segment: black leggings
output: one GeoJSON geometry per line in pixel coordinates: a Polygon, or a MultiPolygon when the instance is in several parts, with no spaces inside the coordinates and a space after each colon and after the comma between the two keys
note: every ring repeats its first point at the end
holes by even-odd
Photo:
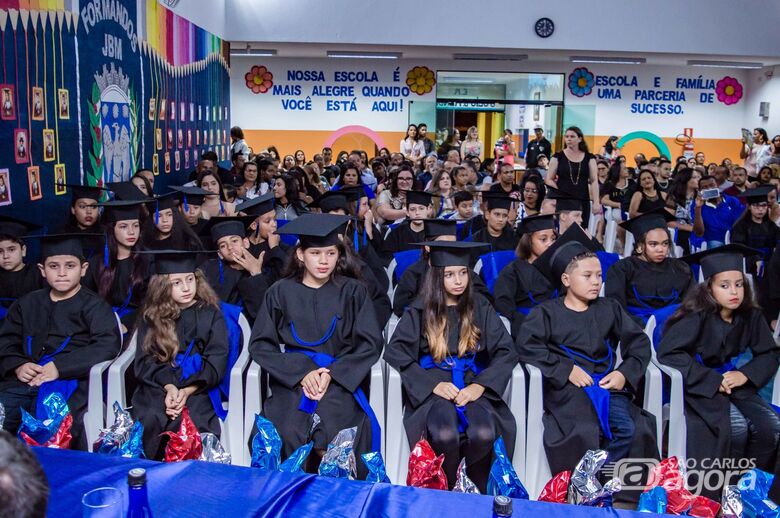
{"type": "Polygon", "coordinates": [[[427,414],[427,432],[430,443],[436,453],[445,455],[443,468],[447,476],[450,489],[455,485],[458,465],[462,457],[466,458],[467,473],[483,494],[486,492],[487,481],[491,465],[493,444],[496,439],[496,430],[493,417],[487,401],[478,400],[466,405],[465,410],[469,425],[464,434],[458,433],[458,416],[453,402],[438,398],[427,414]]]}
{"type": "Polygon", "coordinates": [[[774,472],[777,448],[780,437],[780,418],[773,408],[758,395],[755,394],[745,399],[732,399],[730,410],[731,432],[731,456],[735,459],[747,458],[754,459],[758,468],[765,471],[774,472]]]}

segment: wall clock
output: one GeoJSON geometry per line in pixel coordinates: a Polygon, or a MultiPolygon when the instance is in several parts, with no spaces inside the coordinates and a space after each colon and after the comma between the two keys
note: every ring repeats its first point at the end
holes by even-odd
{"type": "Polygon", "coordinates": [[[544,17],[536,21],[534,28],[537,35],[542,38],[547,38],[553,34],[555,27],[553,22],[550,18],[544,17]]]}

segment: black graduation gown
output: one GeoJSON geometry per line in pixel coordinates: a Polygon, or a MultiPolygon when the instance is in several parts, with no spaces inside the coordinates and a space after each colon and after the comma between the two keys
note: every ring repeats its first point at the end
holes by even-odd
{"type": "Polygon", "coordinates": [[[502,269],[494,286],[495,306],[498,312],[509,319],[512,325],[512,335],[517,336],[521,325],[526,315],[517,308],[530,308],[552,297],[555,291],[545,276],[529,262],[518,258],[513,261],[502,269]]]}
{"type": "MultiPolygon", "coordinates": [[[[511,250],[513,251],[517,248],[519,237],[512,227],[506,225],[502,231],[501,235],[497,237],[493,237],[489,232],[486,226],[479,231],[473,234],[473,242],[484,242],[490,244],[490,252],[505,251],[511,250]]],[[[478,252],[481,254],[487,253],[484,249],[478,252]]]]}
{"type": "Polygon", "coordinates": [[[34,291],[22,297],[12,305],[0,330],[0,391],[11,388],[21,388],[25,386],[15,375],[15,369],[25,363],[38,361],[47,354],[51,354],[70,336],[69,344],[52,359],[62,380],[74,379],[78,381],[77,388],[67,402],[73,417],[72,439],[71,448],[76,449],[87,449],[83,425],[83,417],[87,403],[89,370],[97,363],[115,358],[119,352],[121,344],[118,327],[110,306],[91,290],[82,287],[75,295],[68,299],[56,302],[51,301],[48,288],[34,291]],[[25,349],[28,337],[32,337],[31,357],[25,349]]]}
{"type": "Polygon", "coordinates": [[[394,253],[414,249],[413,244],[425,241],[424,233],[424,229],[418,232],[413,231],[408,220],[402,222],[389,233],[385,239],[383,245],[383,253],[386,264],[391,261],[394,253]]]}
{"type": "Polygon", "coordinates": [[[753,309],[745,316],[735,315],[732,323],[727,323],[717,314],[699,312],[687,315],[669,326],[665,332],[657,351],[659,361],[682,372],[684,386],[685,412],[687,420],[687,456],[697,459],[727,458],[730,454],[731,431],[730,422],[730,401],[744,399],[753,395],[770,380],[777,371],[780,352],[759,309],[753,309]],[[718,391],[724,377],[714,369],[725,364],[748,348],[752,351],[753,358],[739,369],[749,380],[746,384],[733,390],[730,396],[718,391]],[[703,365],[696,360],[697,353],[701,357],[703,365]]]}
{"type": "Polygon", "coordinates": [[[25,264],[21,270],[14,272],[0,269],[0,306],[7,309],[19,298],[26,294],[39,289],[44,288],[47,284],[39,269],[36,264],[25,264]]]}
{"type": "Polygon", "coordinates": [[[162,363],[154,356],[143,352],[143,345],[149,326],[142,322],[138,329],[138,347],[134,362],[134,369],[138,385],[132,397],[132,415],[144,425],[143,439],[146,456],[150,459],[161,459],[164,453],[161,433],[167,431],[177,432],[181,425],[181,416],[172,421],[165,413],[165,386],[170,384],[180,388],[197,385],[197,391],[187,398],[186,407],[195,425],[200,433],[210,432],[219,437],[221,433],[219,420],[214,411],[208,392],[219,384],[226,374],[229,350],[227,326],[219,309],[199,302],[181,311],[175,326],[179,342],[179,352],[183,353],[194,339],[194,350],[201,354],[203,366],[199,373],[194,374],[185,381],[180,381],[181,367],[174,368],[171,363],[162,363]]]}
{"type": "MultiPolygon", "coordinates": [[[[402,275],[395,290],[393,297],[393,313],[399,317],[403,314],[405,308],[413,302],[419,294],[422,287],[423,277],[428,268],[428,263],[427,259],[421,258],[406,269],[402,275]]],[[[479,275],[471,271],[470,276],[473,291],[485,297],[493,305],[493,298],[484,282],[479,275]]]]}
{"type": "MultiPolygon", "coordinates": [[[[311,427],[311,415],[298,409],[303,393],[300,383],[305,376],[319,367],[313,360],[301,353],[281,353],[280,344],[330,355],[338,359],[329,368],[332,379],[326,393],[318,403],[316,411],[321,420],[312,437],[315,449],[324,449],[340,430],[355,426],[359,427],[354,450],[356,457],[371,450],[371,428],[369,419],[352,395],[366,381],[372,366],[378,360],[382,347],[382,337],[366,287],[359,280],[337,276],[316,290],[290,278],[282,279],[269,288],[255,322],[249,347],[252,358],[269,374],[269,383],[272,395],[264,401],[263,413],[277,428],[283,441],[283,459],[308,441],[311,427]],[[310,343],[320,341],[325,337],[335,318],[335,332],[323,343],[314,347],[302,344],[293,336],[292,325],[299,339],[310,343]]],[[[358,463],[358,474],[365,472],[358,463]]]]}
{"type": "MultiPolygon", "coordinates": [[[[605,296],[614,299],[619,302],[621,306],[631,313],[627,307],[659,309],[668,305],[681,303],[687,293],[695,284],[690,268],[685,262],[675,258],[667,258],[660,263],[651,263],[636,256],[632,256],[620,260],[613,264],[607,272],[605,287],[605,296]]],[[[643,328],[645,324],[641,317],[634,316],[635,320],[643,328]]]]}
{"type": "MultiPolygon", "coordinates": [[[[148,268],[142,269],[146,277],[142,283],[134,288],[132,293],[130,293],[131,280],[134,267],[134,260],[143,261],[147,264],[152,263],[148,256],[137,256],[137,259],[129,258],[118,261],[110,289],[105,300],[112,306],[112,310],[116,312],[126,305],[127,312],[120,319],[129,332],[134,326],[137,315],[137,311],[143,304],[148,278],[148,268]]],[[[99,254],[89,259],[89,268],[82,280],[82,284],[97,294],[99,290],[99,278],[103,263],[103,255],[99,254]]]]}
{"type": "MultiPolygon", "coordinates": [[[[403,386],[404,424],[410,448],[425,435],[428,412],[440,397],[432,392],[439,382],[452,382],[452,373],[438,368],[424,369],[419,364],[421,357],[431,354],[428,343],[423,334],[423,302],[419,299],[406,309],[384,354],[384,359],[400,372],[403,386]]],[[[464,377],[465,386],[475,382],[486,388],[482,397],[466,406],[478,404],[488,408],[493,415],[496,426],[496,437],[503,436],[510,459],[513,454],[516,431],[516,420],[502,398],[517,360],[511,338],[489,302],[479,295],[474,295],[473,321],[480,330],[480,350],[476,353],[475,362],[485,368],[477,375],[467,370],[464,377]]],[[[448,347],[449,354],[457,357],[460,328],[456,310],[453,306],[448,311],[449,324],[448,347]]],[[[452,412],[456,411],[453,403],[452,412]]]]}
{"type": "Polygon", "coordinates": [[[199,266],[210,286],[214,289],[221,301],[237,306],[242,307],[242,311],[252,323],[262,303],[265,292],[268,288],[269,282],[264,274],[252,275],[246,270],[235,269],[225,262],[215,258],[206,261],[199,266]],[[222,268],[222,278],[220,278],[220,261],[222,268]]]}
{"type": "MultiPolygon", "coordinates": [[[[608,353],[606,341],[614,348],[619,343],[623,361],[617,368],[626,378],[625,391],[632,395],[638,390],[651,356],[650,343],[643,331],[613,299],[597,298],[584,313],[571,310],[564,305],[564,296],[538,304],[526,318],[516,339],[520,360],[540,368],[543,376],[544,404],[544,446],[552,473],[573,469],[587,450],[600,448],[601,429],[593,406],[585,391],[567,380],[575,364],[560,347],[561,344],[591,358],[605,358],[608,353]]],[[[631,413],[636,428],[630,458],[658,458],[654,417],[632,403],[631,413]]],[[[594,364],[578,358],[579,365],[589,373],[594,373],[594,364]]],[[[602,372],[605,366],[598,366],[597,372],[602,372]]]]}
{"type": "MultiPolygon", "coordinates": [[[[775,223],[768,219],[759,224],[754,222],[749,217],[735,224],[731,230],[730,238],[730,242],[736,244],[741,244],[763,251],[763,260],[769,260],[776,246],[780,241],[780,229],[775,223]]],[[[754,265],[750,264],[751,272],[755,271],[754,265]]],[[[753,262],[762,258],[754,258],[753,262]]]]}
{"type": "Polygon", "coordinates": [[[765,268],[765,273],[763,281],[764,289],[759,290],[759,302],[764,311],[764,314],[768,322],[777,319],[780,311],[780,245],[776,246],[771,258],[765,268]]]}
{"type": "Polygon", "coordinates": [[[473,235],[480,231],[485,227],[486,223],[483,215],[479,215],[475,216],[465,222],[459,233],[458,240],[467,240],[471,235],[472,237],[471,241],[476,241],[473,237],[473,235]]]}
{"type": "Polygon", "coordinates": [[[262,269],[269,285],[282,278],[285,267],[290,255],[291,250],[289,246],[281,242],[275,247],[271,248],[267,240],[257,244],[250,241],[249,251],[253,256],[258,257],[264,252],[262,269]]]}
{"type": "Polygon", "coordinates": [[[360,270],[361,280],[366,287],[375,312],[377,322],[383,329],[392,314],[392,308],[387,292],[377,280],[373,271],[365,261],[358,257],[357,259],[360,266],[360,270]]]}
{"type": "Polygon", "coordinates": [[[86,259],[90,259],[94,255],[102,255],[105,243],[104,232],[103,226],[99,223],[95,223],[92,227],[85,229],[80,228],[76,223],[68,223],[61,228],[57,233],[88,234],[100,234],[98,235],[89,235],[82,239],[83,252],[86,259]]]}

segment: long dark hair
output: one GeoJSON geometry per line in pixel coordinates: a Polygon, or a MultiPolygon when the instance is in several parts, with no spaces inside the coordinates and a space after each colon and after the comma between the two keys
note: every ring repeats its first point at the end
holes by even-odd
{"type": "Polygon", "coordinates": [[[415,181],[415,175],[412,167],[406,164],[401,165],[388,175],[390,180],[389,187],[390,193],[393,198],[398,198],[400,190],[398,184],[398,178],[401,172],[405,171],[409,172],[412,176],[412,185],[415,181]]]}
{"type": "MultiPolygon", "coordinates": [[[[515,250],[515,254],[520,260],[528,261],[533,253],[532,246],[532,236],[535,232],[529,232],[523,234],[519,240],[517,246],[515,250]]],[[[557,231],[554,231],[554,234],[556,241],[559,236],[557,231]]]]}
{"type": "MultiPolygon", "coordinates": [[[[338,251],[339,257],[335,268],[332,274],[332,279],[337,280],[339,276],[361,279],[360,268],[354,254],[350,254],[346,247],[342,242],[335,245],[338,251]]],[[[297,258],[297,252],[299,249],[304,251],[309,249],[302,244],[300,242],[291,253],[285,267],[283,277],[294,279],[299,282],[302,282],[305,271],[305,265],[297,258]]]]}
{"type": "Polygon", "coordinates": [[[615,142],[619,139],[615,136],[610,136],[607,140],[604,145],[605,150],[608,154],[612,154],[615,148],[612,143],[613,141],[615,142]]]}
{"type": "Polygon", "coordinates": [[[655,189],[658,196],[660,196],[660,191],[661,193],[660,187],[654,174],[648,169],[644,169],[639,171],[637,178],[638,192],[641,192],[644,197],[645,194],[641,184],[641,176],[644,174],[649,174],[653,180],[653,189],[655,189]]]}
{"type": "MultiPolygon", "coordinates": [[[[184,250],[199,251],[204,249],[201,240],[188,223],[184,219],[177,207],[171,208],[173,215],[173,224],[171,230],[170,241],[170,248],[177,250],[184,250]]],[[[155,220],[154,213],[142,223],[141,241],[149,249],[155,249],[159,233],[154,221],[155,220]]]]}
{"type": "MultiPolygon", "coordinates": [[[[429,266],[423,278],[421,292],[423,304],[423,326],[422,333],[428,342],[431,355],[436,362],[442,362],[448,354],[449,320],[447,315],[446,292],[444,286],[444,267],[429,266]]],[[[464,291],[458,299],[456,307],[460,324],[460,336],[458,346],[458,356],[462,357],[471,352],[475,352],[479,348],[480,330],[474,323],[472,290],[470,280],[464,291]]]]}
{"type": "Polygon", "coordinates": [[[417,131],[418,129],[417,125],[413,124],[409,124],[407,128],[406,133],[404,139],[405,140],[410,137],[409,133],[409,129],[413,127],[415,128],[415,136],[412,140],[417,141],[419,138],[417,131]]]}
{"type": "MultiPolygon", "coordinates": [[[[647,234],[651,231],[649,230],[639,235],[635,240],[633,245],[632,256],[641,256],[644,250],[640,250],[640,247],[646,247],[647,234]]],[[[672,237],[671,233],[668,228],[662,229],[665,231],[670,243],[670,252],[667,258],[672,257],[671,253],[674,245],[674,241],[672,237]]]]}
{"type": "Polygon", "coordinates": [[[575,133],[581,140],[578,146],[579,150],[587,154],[589,151],[588,145],[584,139],[584,135],[582,131],[579,127],[575,126],[570,126],[565,130],[564,134],[570,131],[575,133]]]}
{"type": "MultiPolygon", "coordinates": [[[[688,315],[699,312],[709,314],[716,314],[722,309],[711,293],[711,288],[714,277],[713,275],[703,283],[698,284],[689,291],[679,308],[668,318],[664,330],[669,329],[671,325],[688,315]]],[[[743,273],[744,299],[738,308],[734,310],[734,314],[740,316],[747,317],[752,310],[758,308],[753,301],[753,292],[743,273]]]]}
{"type": "Polygon", "coordinates": [[[671,184],[669,188],[669,197],[673,199],[674,203],[685,207],[687,200],[687,186],[692,177],[694,170],[691,168],[686,167],[679,170],[679,172],[675,174],[671,181],[671,184]]]}
{"type": "MultiPolygon", "coordinates": [[[[109,254],[107,267],[103,261],[99,261],[98,271],[96,277],[98,290],[98,294],[107,301],[110,297],[118,263],[118,249],[119,245],[115,237],[114,230],[117,222],[103,223],[107,236],[107,243],[109,254]]],[[[130,288],[135,293],[144,282],[144,276],[145,264],[137,253],[137,251],[143,249],[141,238],[136,243],[131,251],[130,260],[133,267],[130,278],[130,288]]]]}
{"type": "Polygon", "coordinates": [[[344,177],[346,173],[349,169],[355,170],[357,174],[357,185],[363,186],[364,184],[362,180],[360,167],[352,162],[350,161],[346,161],[340,166],[340,170],[339,174],[338,183],[341,187],[345,187],[344,181],[344,177]]]}
{"type": "Polygon", "coordinates": [[[219,188],[219,197],[221,201],[227,201],[225,196],[223,184],[221,179],[218,173],[214,171],[208,170],[204,170],[197,174],[196,181],[196,185],[201,188],[203,180],[206,176],[211,176],[215,178],[218,184],[219,188]]]}
{"type": "Polygon", "coordinates": [[[520,191],[523,202],[525,202],[524,189],[527,183],[533,183],[537,189],[537,201],[534,210],[539,210],[543,201],[544,201],[546,193],[546,189],[544,181],[540,174],[528,173],[522,179],[520,183],[520,191]]]}
{"type": "Polygon", "coordinates": [[[284,182],[286,191],[285,196],[288,201],[288,204],[291,204],[299,199],[299,191],[298,182],[292,175],[288,174],[282,174],[275,177],[274,180],[280,179],[284,182]]]}

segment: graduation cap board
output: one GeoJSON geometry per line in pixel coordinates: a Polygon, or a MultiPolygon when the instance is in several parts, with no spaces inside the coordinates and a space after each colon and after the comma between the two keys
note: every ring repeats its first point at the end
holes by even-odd
{"type": "Polygon", "coordinates": [[[503,193],[496,193],[486,192],[481,195],[486,204],[488,211],[499,209],[510,210],[513,202],[517,201],[517,200],[503,193]]]}
{"type": "Polygon", "coordinates": [[[761,255],[759,250],[739,244],[729,244],[682,257],[681,259],[690,264],[699,264],[702,270],[702,274],[705,279],[709,278],[716,274],[728,271],[743,271],[745,257],[761,255]]]}
{"type": "Polygon", "coordinates": [[[543,215],[527,216],[521,222],[519,229],[519,233],[524,234],[529,234],[535,232],[556,228],[554,214],[543,215]]]}
{"type": "Polygon", "coordinates": [[[489,247],[488,243],[477,242],[449,241],[425,241],[427,242],[416,243],[415,246],[428,246],[430,250],[429,258],[431,266],[438,267],[456,266],[469,267],[471,263],[472,255],[473,251],[478,248],[489,247]]]}
{"type": "Polygon", "coordinates": [[[107,184],[107,188],[113,192],[115,200],[136,201],[149,201],[152,199],[141,191],[137,186],[130,181],[123,182],[116,182],[107,184]]]}
{"type": "Polygon", "coordinates": [[[758,187],[744,191],[740,196],[747,199],[748,204],[752,204],[763,203],[768,202],[768,197],[769,193],[776,189],[775,186],[770,184],[758,187]]]}
{"type": "Polygon", "coordinates": [[[423,191],[408,190],[406,193],[406,205],[415,204],[421,205],[428,206],[432,204],[432,200],[433,194],[423,191]]]}
{"type": "Polygon", "coordinates": [[[90,199],[95,201],[99,201],[103,192],[107,190],[103,188],[94,186],[88,186],[77,184],[65,184],[65,186],[71,189],[71,195],[73,200],[84,199],[90,199]]]}
{"type": "Polygon", "coordinates": [[[197,269],[199,252],[167,249],[161,250],[150,250],[137,252],[140,254],[145,254],[153,256],[153,274],[161,275],[166,274],[193,273],[197,269]]]}
{"type": "Polygon", "coordinates": [[[236,212],[252,216],[257,217],[272,211],[274,210],[274,199],[273,192],[270,191],[265,194],[256,198],[244,202],[235,207],[236,212]]]}
{"type": "Polygon", "coordinates": [[[340,243],[339,234],[343,232],[346,224],[351,218],[346,216],[327,214],[314,214],[308,213],[302,215],[286,224],[281,228],[277,229],[275,233],[281,235],[297,235],[303,248],[315,248],[332,246],[340,243]]]}
{"type": "Polygon", "coordinates": [[[561,276],[574,258],[579,255],[586,253],[595,253],[595,245],[579,225],[573,225],[562,235],[541,255],[532,263],[551,283],[555,288],[561,285],[561,276]]]}
{"type": "Polygon", "coordinates": [[[12,217],[0,215],[0,237],[8,236],[17,241],[21,240],[23,236],[30,232],[38,230],[43,226],[12,217]]]}
{"type": "Polygon", "coordinates": [[[102,237],[102,234],[96,233],[61,233],[59,234],[52,234],[29,236],[31,238],[38,238],[41,242],[41,262],[44,262],[49,257],[62,255],[67,256],[74,256],[84,261],[84,247],[83,242],[86,238],[95,237],[102,237]]]}
{"type": "Polygon", "coordinates": [[[576,197],[552,187],[547,186],[547,198],[556,200],[556,212],[581,211],[583,207],[584,200],[576,197]]]}
{"type": "Polygon", "coordinates": [[[438,237],[445,236],[451,236],[457,238],[457,221],[449,219],[424,219],[424,236],[426,240],[432,240],[438,237]]]}
{"type": "Polygon", "coordinates": [[[667,229],[667,223],[675,220],[676,218],[663,208],[659,208],[630,219],[620,223],[620,226],[632,233],[637,238],[654,229],[667,229]]]}
{"type": "Polygon", "coordinates": [[[329,191],[323,194],[308,206],[312,208],[319,208],[324,213],[328,213],[341,208],[345,213],[349,213],[348,203],[356,201],[360,199],[361,195],[365,195],[364,191],[362,187],[358,187],[359,191],[354,188],[345,188],[334,191],[329,191]]]}
{"type": "Polygon", "coordinates": [[[189,204],[199,206],[203,204],[206,196],[214,194],[211,192],[196,186],[170,186],[170,188],[182,194],[181,199],[186,211],[189,204]]]}
{"type": "Polygon", "coordinates": [[[104,207],[103,217],[106,222],[113,222],[129,220],[140,220],[142,213],[141,207],[146,202],[142,201],[120,200],[99,203],[99,206],[104,207]]]}
{"type": "Polygon", "coordinates": [[[231,236],[239,236],[244,239],[248,226],[257,218],[254,216],[233,216],[229,217],[212,217],[205,223],[201,231],[209,234],[213,243],[216,244],[220,238],[231,236]]]}

